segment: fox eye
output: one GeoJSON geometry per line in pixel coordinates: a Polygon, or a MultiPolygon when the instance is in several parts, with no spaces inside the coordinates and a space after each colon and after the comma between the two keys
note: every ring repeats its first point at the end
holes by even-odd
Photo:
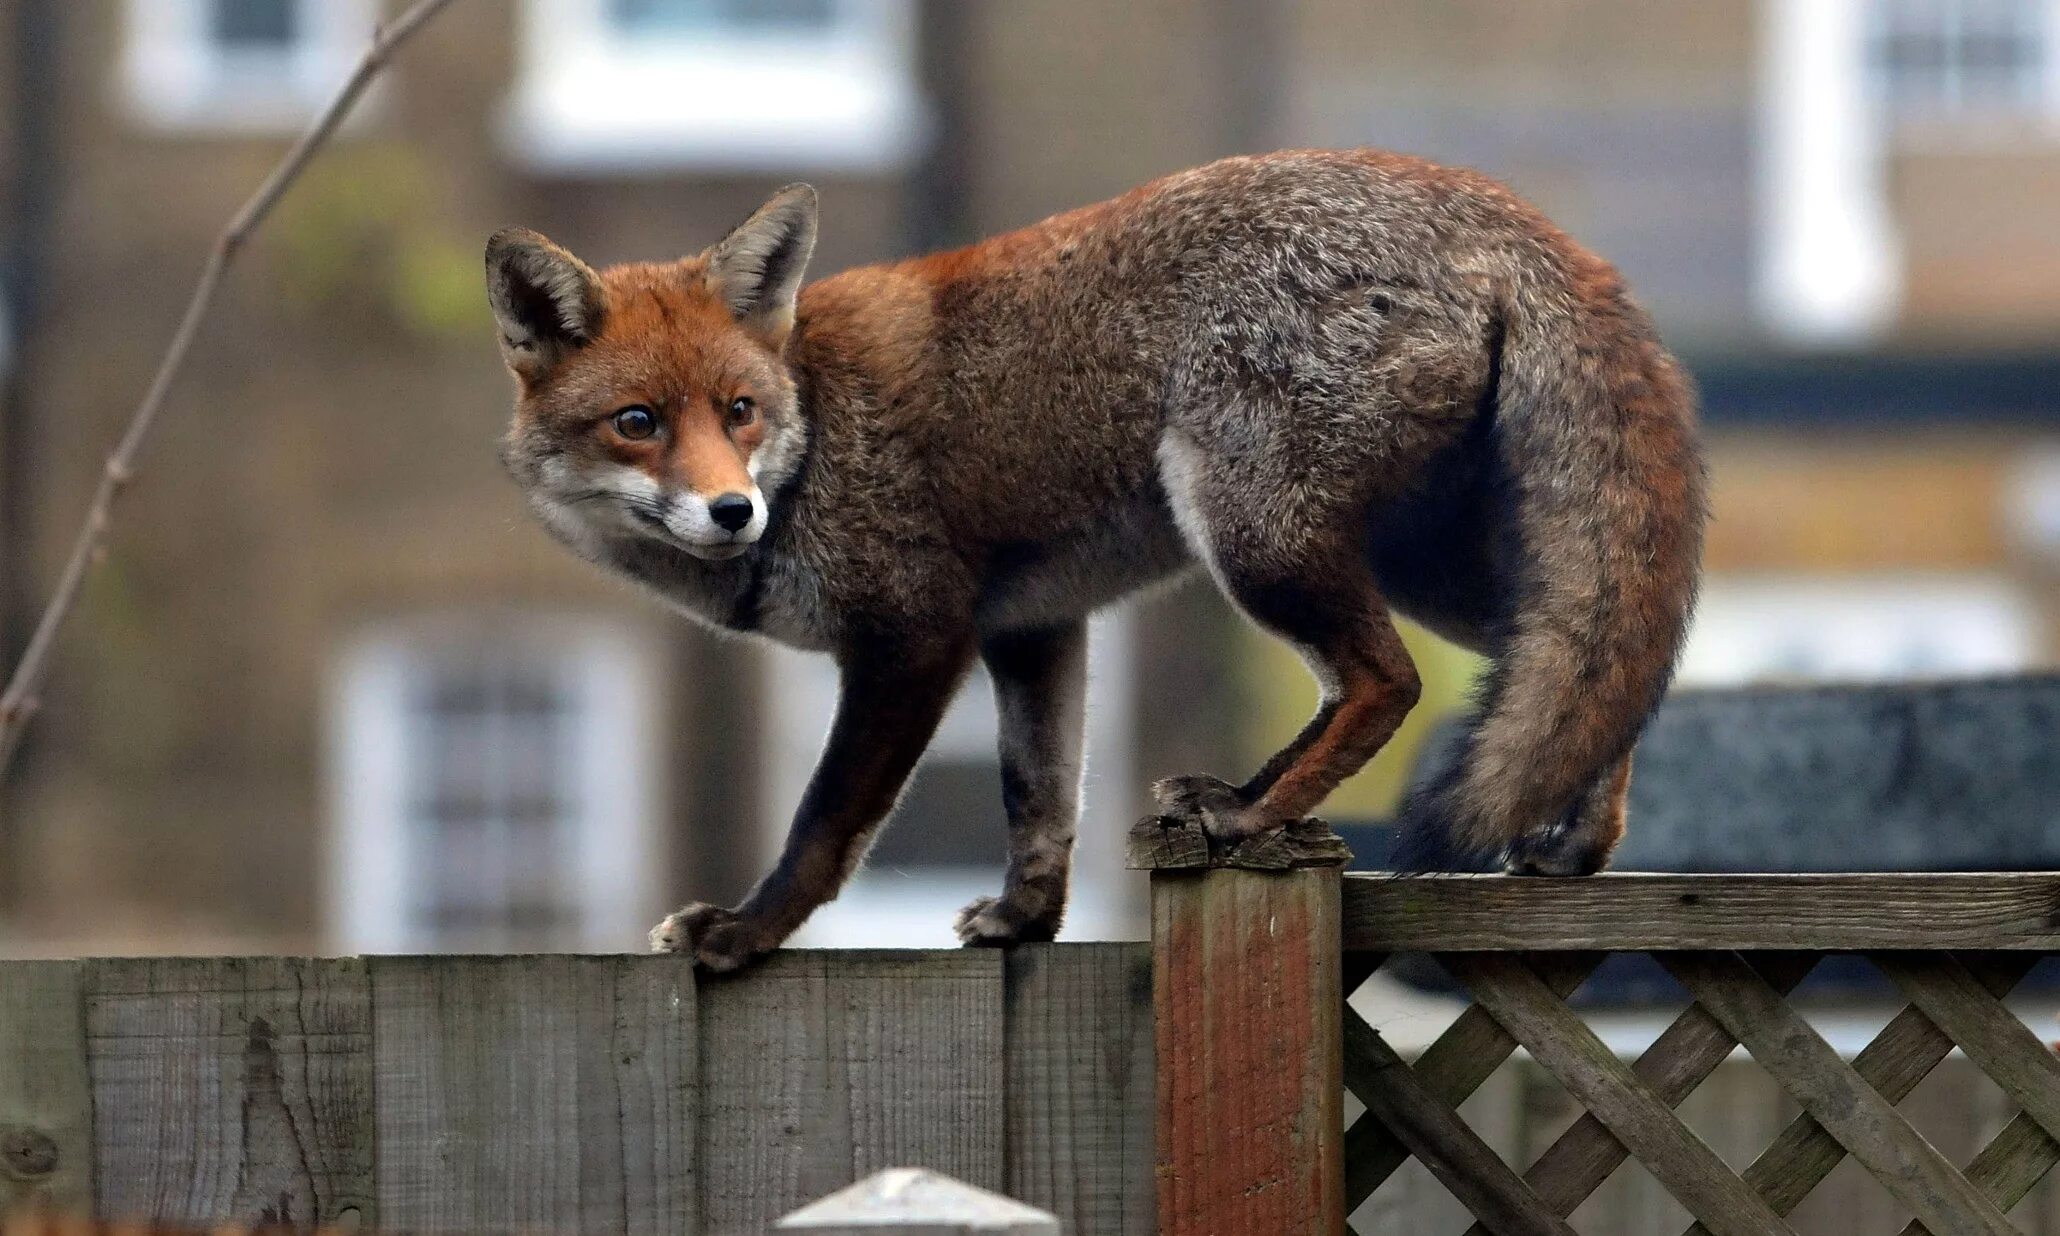
{"type": "Polygon", "coordinates": [[[657,421],[651,409],[642,405],[632,405],[619,410],[613,415],[612,424],[615,432],[626,439],[641,440],[649,438],[657,431],[657,421]]]}
{"type": "Polygon", "coordinates": [[[750,425],[757,417],[756,403],[750,398],[741,396],[732,400],[728,406],[727,412],[729,421],[732,427],[742,427],[750,425]]]}

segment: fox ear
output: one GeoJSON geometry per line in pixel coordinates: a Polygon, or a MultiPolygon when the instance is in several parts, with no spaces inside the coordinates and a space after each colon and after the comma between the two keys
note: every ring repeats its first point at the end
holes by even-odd
{"type": "Polygon", "coordinates": [[[603,309],[601,284],[593,269],[537,232],[511,227],[495,233],[487,243],[486,264],[488,297],[498,325],[504,359],[517,374],[533,380],[552,368],[566,352],[591,340],[599,329],[603,309]]]}
{"type": "Polygon", "coordinates": [[[782,189],[708,252],[707,276],[710,290],[724,302],[742,325],[765,336],[776,348],[782,345],[793,325],[796,297],[817,235],[817,194],[809,184],[793,184],[782,189]]]}

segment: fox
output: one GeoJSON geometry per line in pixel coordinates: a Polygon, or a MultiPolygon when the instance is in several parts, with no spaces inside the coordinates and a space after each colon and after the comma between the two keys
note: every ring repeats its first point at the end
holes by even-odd
{"type": "Polygon", "coordinates": [[[1624,832],[1632,747],[1668,686],[1698,590],[1706,488],[1692,384],[1616,271],[1491,177],[1369,148],[1291,151],[1217,161],[964,248],[856,268],[803,285],[819,229],[815,189],[791,184],[708,248],[678,260],[594,268],[536,231],[506,228],[486,245],[487,292],[516,399],[501,456],[538,519],[565,547],[705,624],[834,657],[841,687],[827,740],[775,865],[737,907],[690,902],[652,930],[651,944],[717,972],[739,968],[777,947],[850,878],[975,661],[988,669],[997,703],[1007,859],[1001,890],[967,905],[953,925],[966,946],[1053,940],[1063,923],[1081,790],[1088,616],[1151,584],[1203,570],[1238,611],[1301,655],[1321,690],[1311,721],[1245,781],[1174,775],[1152,786],[1162,819],[1197,825],[1226,847],[1306,816],[1385,745],[1420,697],[1420,679],[1393,622],[1399,614],[1488,659],[1457,762],[1404,801],[1392,865],[1401,873],[1479,869],[1568,877],[1602,870],[1624,832]]]}

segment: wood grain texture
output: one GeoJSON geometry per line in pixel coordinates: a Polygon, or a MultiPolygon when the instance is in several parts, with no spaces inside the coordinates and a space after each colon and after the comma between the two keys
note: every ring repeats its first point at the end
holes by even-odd
{"type": "Polygon", "coordinates": [[[2021,1109],[2051,1135],[2060,1139],[2060,1059],[1949,953],[1892,953],[1871,954],[1871,959],[1899,986],[1908,999],[1959,1046],[2021,1109]]]}
{"type": "Polygon", "coordinates": [[[1259,871],[1285,871],[1290,869],[1344,867],[1353,857],[1347,844],[1323,819],[1309,818],[1290,821],[1285,827],[1249,836],[1228,849],[1219,848],[1198,822],[1165,816],[1147,816],[1134,825],[1127,839],[1128,864],[1132,869],[1161,870],[1237,869],[1259,871]]]}
{"type": "Polygon", "coordinates": [[[372,1032],[367,975],[362,961],[288,958],[107,960],[88,963],[85,994],[87,1058],[94,1096],[97,1213],[196,1225],[373,1223],[379,1218],[375,1207],[372,1032]]]}
{"type": "Polygon", "coordinates": [[[0,1215],[32,1209],[78,1214],[90,1213],[93,1201],[92,1096],[87,1068],[80,964],[71,962],[0,962],[0,1215]]]}
{"type": "Polygon", "coordinates": [[[1929,873],[1916,875],[1674,875],[1612,874],[1564,880],[1495,876],[1394,877],[1353,875],[1345,877],[1343,934],[1346,948],[1391,951],[1505,951],[1567,949],[1626,951],[1693,949],[1863,950],[1888,948],[2060,950],[2060,874],[2028,873],[1981,874],[1929,873]]]}
{"type": "Polygon", "coordinates": [[[1006,953],[1006,1194],[1059,1216],[1067,1232],[1084,1236],[1151,1236],[1155,1229],[1153,1102],[1155,1093],[1151,953],[1148,944],[1025,945],[1006,953]]]}
{"type": "Polygon", "coordinates": [[[1792,1230],[1627,1066],[1525,964],[1513,957],[1448,953],[1440,958],[1538,1062],[1610,1130],[1677,1199],[1719,1236],[1792,1235],[1792,1230]]]}
{"type": "MultiPolygon", "coordinates": [[[[1748,1167],[1742,1175],[1778,1214],[1790,1214],[1846,1157],[1846,1148],[1807,1111],[1795,1117],[1748,1167]]],[[[1907,1008],[1898,1013],[1851,1062],[1854,1073],[1890,1102],[1899,1103],[1953,1050],[1953,1042],[1917,1009],[1907,1008]]],[[[1998,953],[1969,959],[1969,970],[1991,995],[2006,996],[2038,960],[2028,953],[1998,953]]],[[[1700,1223],[1691,1225],[1683,1236],[1709,1236],[1700,1223]]],[[[1996,1165],[2006,1171],[2017,1163],[2013,1158],[1996,1165]]]]}
{"type": "Polygon", "coordinates": [[[393,1230],[446,1231],[509,1230],[695,1233],[695,1129],[699,1058],[695,983],[690,964],[680,957],[538,957],[380,958],[371,961],[377,1037],[381,1225],[393,1230]]]}
{"type": "Polygon", "coordinates": [[[1482,1138],[1446,1100],[1431,1092],[1402,1059],[1365,1020],[1349,1008],[1344,1011],[1343,1031],[1346,1086],[1366,1105],[1369,1113],[1406,1146],[1495,1236],[1572,1236],[1572,1229],[1482,1138]]]}
{"type": "MultiPolygon", "coordinates": [[[[2020,1112],[1970,1161],[1965,1171],[1966,1178],[2007,1212],[2017,1205],[2060,1160],[2060,1144],[2029,1116],[2020,1112]]],[[[1903,1236],[1927,1236],[1928,1229],[1921,1220],[1913,1219],[1903,1231],[1903,1236]]]]}
{"type": "MultiPolygon", "coordinates": [[[[1461,1104],[1516,1050],[1517,1042],[1485,1008],[1472,1004],[1413,1062],[1413,1074],[1431,1093],[1455,1108],[1461,1104]]],[[[1409,1148],[1374,1115],[1365,1114],[1347,1131],[1344,1146],[1346,1180],[1345,1204],[1348,1211],[1356,1209],[1411,1156],[1409,1148]]],[[[1554,996],[1567,997],[1600,965],[1601,953],[1543,954],[1534,960],[1535,969],[1554,996]]]]}
{"type": "MultiPolygon", "coordinates": [[[[1632,1066],[1633,1073],[1648,1084],[1662,1101],[1677,1108],[1731,1055],[1739,1041],[1700,1005],[1691,1005],[1670,1023],[1632,1066]]],[[[1523,1176],[1556,1215],[1569,1216],[1628,1158],[1629,1150],[1591,1113],[1584,1113],[1532,1163],[1523,1176]]],[[[1757,967],[1774,989],[1786,996],[1816,964],[1814,955],[1775,954],[1757,960],[1757,967]]],[[[1478,1224],[1467,1236],[1485,1236],[1487,1229],[1478,1224]]]]}
{"type": "Polygon", "coordinates": [[[992,950],[911,953],[787,950],[742,974],[706,980],[701,993],[700,1042],[703,1082],[699,1145],[701,1232],[757,1232],[796,1208],[885,1168],[919,1165],[979,1187],[1000,1192],[1005,1182],[1003,956],[992,950]]]}
{"type": "Polygon", "coordinates": [[[1790,1005],[1734,953],[1663,954],[1661,961],[1704,1007],[1746,1046],[1758,1063],[1893,1194],[1937,1236],[1964,1233],[2009,1236],[2015,1231],[1999,1208],[1971,1184],[1870,1085],[1790,1005]]]}
{"type": "Polygon", "coordinates": [[[1340,948],[1338,934],[1338,873],[1332,868],[1278,873],[1223,871],[1155,875],[1152,882],[1156,1061],[1158,1066],[1156,1141],[1159,1231],[1166,1236],[1334,1236],[1343,1229],[1340,948]]]}

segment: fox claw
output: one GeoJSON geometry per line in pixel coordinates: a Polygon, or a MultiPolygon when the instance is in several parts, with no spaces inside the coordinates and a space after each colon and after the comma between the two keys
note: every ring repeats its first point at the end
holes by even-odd
{"type": "Polygon", "coordinates": [[[753,927],[731,910],[704,903],[689,903],[660,922],[649,935],[652,952],[691,954],[700,968],[719,973],[736,970],[769,950],[753,927]]]}

